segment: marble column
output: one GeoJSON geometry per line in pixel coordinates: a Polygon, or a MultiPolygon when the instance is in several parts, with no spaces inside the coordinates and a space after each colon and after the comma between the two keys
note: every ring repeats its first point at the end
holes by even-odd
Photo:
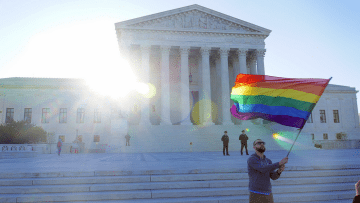
{"type": "Polygon", "coordinates": [[[189,57],[190,47],[180,47],[181,63],[181,120],[181,125],[192,125],[190,118],[191,109],[190,108],[190,97],[189,76],[189,57]]]}
{"type": "Polygon", "coordinates": [[[230,98],[229,79],[229,73],[228,69],[229,67],[228,62],[228,58],[230,49],[228,48],[220,48],[221,72],[221,89],[222,93],[221,96],[222,116],[222,124],[225,125],[233,124],[231,120],[230,111],[230,98]]]}
{"type": "Polygon", "coordinates": [[[247,52],[249,50],[245,49],[240,49],[238,50],[237,50],[239,61],[240,68],[239,69],[240,72],[236,74],[242,73],[245,74],[247,74],[246,58],[247,52]]]}
{"type": "Polygon", "coordinates": [[[257,64],[257,74],[260,75],[265,75],[264,64],[264,58],[266,50],[264,49],[258,49],[256,50],[257,64]]]}
{"type": "MultiPolygon", "coordinates": [[[[150,59],[150,54],[151,46],[147,45],[141,45],[141,56],[142,76],[142,82],[148,85],[150,77],[150,63],[149,65],[150,59]]],[[[141,104],[141,112],[140,125],[151,125],[150,118],[149,98],[148,98],[144,96],[142,101],[141,104]]]]}
{"type": "Polygon", "coordinates": [[[216,72],[216,76],[217,76],[214,82],[215,82],[216,92],[216,98],[214,102],[215,102],[218,108],[216,114],[217,112],[218,117],[217,121],[220,122],[222,122],[222,115],[221,98],[222,94],[221,89],[221,61],[220,56],[221,55],[218,54],[214,55],[215,65],[216,72]]]}
{"type": "Polygon", "coordinates": [[[170,82],[169,78],[170,73],[169,68],[169,55],[171,46],[162,46],[160,47],[161,53],[161,121],[160,125],[170,125],[172,124],[170,118],[170,82]]]}
{"type": "Polygon", "coordinates": [[[249,55],[249,62],[250,70],[250,74],[256,75],[257,74],[256,65],[256,57],[254,53],[253,53],[249,55]]]}
{"type": "Polygon", "coordinates": [[[212,125],[214,124],[212,120],[212,103],[211,99],[210,68],[210,54],[211,48],[207,47],[201,47],[200,51],[202,56],[202,93],[203,91],[202,97],[200,102],[202,110],[202,115],[199,115],[203,118],[199,120],[201,120],[203,125],[212,125]]]}

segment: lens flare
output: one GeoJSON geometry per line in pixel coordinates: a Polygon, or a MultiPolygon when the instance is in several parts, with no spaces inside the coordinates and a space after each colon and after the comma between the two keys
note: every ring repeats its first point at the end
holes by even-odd
{"type": "Polygon", "coordinates": [[[138,83],[136,87],[136,91],[142,95],[146,98],[151,98],[155,96],[156,94],[156,88],[153,84],[149,83],[138,83]]]}
{"type": "Polygon", "coordinates": [[[272,136],[278,145],[282,147],[284,149],[289,150],[293,144],[294,143],[294,146],[302,148],[306,147],[305,145],[299,142],[295,142],[295,144],[294,141],[293,133],[287,132],[280,132],[278,133],[274,133],[272,136]]]}
{"type": "Polygon", "coordinates": [[[273,137],[275,139],[277,139],[281,136],[279,134],[275,133],[274,132],[273,137]]]}
{"type": "Polygon", "coordinates": [[[215,120],[216,120],[218,116],[218,105],[213,102],[209,100],[201,100],[195,104],[193,108],[191,113],[191,117],[195,124],[198,125],[202,125],[204,126],[213,122],[215,118],[215,120]]]}

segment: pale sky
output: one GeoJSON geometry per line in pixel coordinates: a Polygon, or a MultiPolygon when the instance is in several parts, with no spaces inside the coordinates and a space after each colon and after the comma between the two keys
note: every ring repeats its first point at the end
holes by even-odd
{"type": "MultiPolygon", "coordinates": [[[[265,73],[272,76],[298,78],[328,78],[333,77],[331,84],[350,86],[360,90],[360,82],[358,78],[360,71],[359,63],[360,35],[360,1],[354,0],[283,0],[279,1],[259,0],[190,1],[186,0],[178,1],[152,0],[153,1],[90,0],[0,0],[0,78],[19,77],[83,78],[88,77],[107,79],[116,76],[130,74],[119,65],[119,53],[114,24],[118,22],[194,4],[200,5],[265,28],[272,30],[269,37],[265,40],[267,50],[265,56],[265,73]]],[[[360,103],[358,98],[358,109],[360,103]]]]}

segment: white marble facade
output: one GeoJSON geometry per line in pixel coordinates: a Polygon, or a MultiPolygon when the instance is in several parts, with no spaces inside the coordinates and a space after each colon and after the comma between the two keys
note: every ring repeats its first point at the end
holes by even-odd
{"type": "MultiPolygon", "coordinates": [[[[229,110],[231,105],[230,94],[236,75],[240,73],[257,74],[265,74],[264,60],[265,54],[265,40],[272,31],[197,5],[188,6],[126,21],[115,24],[119,47],[122,55],[128,60],[134,73],[138,76],[141,82],[150,83],[156,90],[150,99],[134,93],[125,102],[113,101],[90,92],[82,80],[38,78],[10,78],[0,79],[0,123],[5,124],[8,109],[12,109],[14,121],[25,119],[27,109],[31,109],[32,113],[31,123],[41,126],[56,137],[65,135],[66,143],[70,143],[82,134],[86,149],[100,148],[99,145],[116,146],[118,152],[159,152],[192,151],[222,151],[220,138],[226,129],[230,137],[230,150],[238,150],[240,147],[238,139],[241,130],[248,128],[249,143],[258,138],[266,140],[268,149],[279,149],[279,145],[271,138],[271,130],[296,132],[296,129],[250,121],[240,121],[232,118],[229,110]],[[124,147],[126,132],[131,135],[131,147],[124,147]],[[43,109],[49,109],[50,115],[48,122],[43,122],[43,109]],[[119,110],[127,114],[125,121],[113,114],[119,110]],[[61,109],[66,109],[67,122],[61,122],[61,109]],[[79,115],[84,116],[84,122],[78,122],[79,115]],[[95,136],[100,136],[100,141],[95,142],[95,136]],[[102,122],[94,122],[99,117],[102,122]],[[86,113],[79,114],[79,109],[86,113]]],[[[313,148],[312,138],[323,141],[326,133],[328,140],[336,140],[336,133],[346,133],[348,139],[356,140],[360,139],[359,120],[356,93],[359,92],[355,88],[337,85],[329,85],[313,111],[311,122],[307,122],[298,140],[313,148]]]]}
{"type": "MultiPolygon", "coordinates": [[[[232,118],[229,109],[232,104],[230,93],[237,74],[242,73],[265,75],[264,59],[265,55],[265,40],[269,35],[271,31],[253,24],[223,14],[198,5],[189,6],[117,23],[115,25],[120,50],[124,57],[128,58],[136,74],[142,78],[144,82],[153,84],[160,92],[156,97],[146,101],[134,102],[135,106],[141,106],[143,113],[138,116],[138,121],[131,124],[162,125],[198,125],[207,126],[215,124],[228,126],[240,124],[238,120],[232,118]]],[[[358,112],[356,101],[356,95],[357,91],[353,88],[343,86],[329,85],[313,112],[313,121],[306,124],[303,132],[314,136],[314,139],[323,139],[323,134],[328,134],[328,139],[336,139],[335,133],[345,132],[352,139],[360,139],[359,120],[352,112],[358,112]],[[320,110],[324,110],[327,118],[327,123],[320,123],[320,110]],[[341,121],[334,121],[335,112],[339,114],[341,121]]]]}
{"type": "Polygon", "coordinates": [[[142,81],[154,85],[160,94],[156,99],[145,99],[135,105],[141,106],[140,124],[151,125],[157,121],[150,122],[151,110],[159,111],[160,124],[179,124],[183,125],[200,124],[210,125],[215,124],[234,125],[229,110],[231,105],[230,94],[236,75],[240,73],[257,74],[264,74],[265,39],[272,31],[197,5],[189,6],[156,14],[126,21],[115,24],[120,49],[123,56],[128,59],[134,71],[142,81]],[[192,103],[198,103],[198,113],[191,114],[192,103]]]}

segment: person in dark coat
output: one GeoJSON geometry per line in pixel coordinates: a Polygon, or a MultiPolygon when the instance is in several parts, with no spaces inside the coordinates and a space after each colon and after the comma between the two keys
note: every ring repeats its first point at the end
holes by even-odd
{"type": "Polygon", "coordinates": [[[247,143],[248,137],[245,133],[245,130],[242,130],[242,133],[239,137],[240,142],[241,140],[241,155],[243,155],[243,149],[245,146],[246,154],[247,155],[249,155],[247,147],[247,143]]]}
{"type": "Polygon", "coordinates": [[[229,138],[227,134],[227,131],[224,131],[224,135],[222,136],[221,141],[223,141],[223,154],[225,157],[225,149],[226,151],[226,155],[228,155],[229,157],[228,148],[229,138]]]}
{"type": "Polygon", "coordinates": [[[126,146],[130,146],[130,139],[131,137],[128,133],[125,137],[126,141],[126,146]]]}

